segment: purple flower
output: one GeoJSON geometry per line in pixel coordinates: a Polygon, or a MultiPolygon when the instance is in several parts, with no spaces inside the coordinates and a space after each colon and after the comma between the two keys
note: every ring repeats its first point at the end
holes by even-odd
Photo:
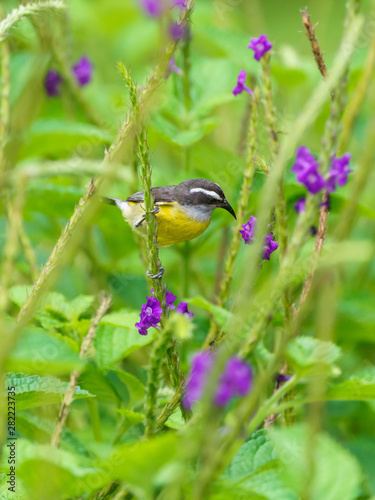
{"type": "Polygon", "coordinates": [[[272,239],[273,238],[273,234],[269,234],[264,237],[264,245],[263,254],[262,258],[265,260],[270,260],[270,256],[278,247],[279,246],[277,242],[272,239]]]}
{"type": "Polygon", "coordinates": [[[188,306],[187,302],[181,302],[177,307],[176,312],[180,314],[186,314],[189,318],[193,318],[194,317],[194,313],[190,311],[188,311],[188,306]]]}
{"type": "Polygon", "coordinates": [[[83,86],[87,84],[91,81],[93,69],[93,66],[89,59],[84,55],[72,68],[73,73],[79,85],[83,86]]]}
{"type": "Polygon", "coordinates": [[[302,146],[297,149],[296,154],[296,159],[291,171],[297,174],[297,180],[299,180],[299,175],[303,173],[312,166],[316,166],[318,169],[318,164],[315,160],[308,147],[302,146]]]}
{"type": "MultiPolygon", "coordinates": [[[[227,362],[223,372],[220,376],[214,397],[214,402],[217,406],[222,407],[229,403],[232,398],[238,396],[244,396],[251,390],[252,384],[252,371],[250,366],[242,360],[236,357],[232,357],[227,362]]],[[[207,378],[214,365],[214,353],[205,351],[196,355],[192,362],[192,366],[185,389],[183,399],[184,407],[190,410],[193,404],[201,398],[207,381],[207,378]]]]}
{"type": "Polygon", "coordinates": [[[251,216],[248,222],[241,227],[244,228],[239,230],[239,231],[242,236],[244,240],[245,244],[250,244],[254,241],[254,237],[256,224],[257,219],[253,216],[251,216]]]}
{"type": "Polygon", "coordinates": [[[140,321],[137,323],[135,325],[141,335],[147,335],[147,330],[148,328],[157,326],[160,321],[162,313],[162,308],[158,299],[154,297],[147,297],[147,303],[142,305],[141,310],[140,317],[140,321]]]}
{"type": "Polygon", "coordinates": [[[177,40],[184,39],[188,38],[189,30],[187,23],[183,23],[175,22],[170,25],[169,29],[170,35],[173,40],[177,40]]]}
{"type": "Polygon", "coordinates": [[[262,56],[270,50],[271,50],[272,46],[273,46],[271,42],[267,39],[267,35],[262,34],[259,38],[251,38],[251,43],[247,47],[254,51],[254,58],[258,61],[260,60],[262,56]]]}
{"type": "Polygon", "coordinates": [[[331,193],[336,190],[336,183],[340,186],[346,185],[348,178],[348,174],[353,171],[349,168],[349,164],[351,157],[351,153],[347,153],[340,158],[336,157],[333,158],[331,168],[328,173],[328,178],[326,186],[327,191],[331,193]]]}
{"type": "Polygon", "coordinates": [[[184,73],[183,72],[182,69],[175,65],[175,56],[173,56],[170,60],[168,66],[167,75],[168,77],[170,73],[173,72],[180,75],[184,73]]]}
{"type": "Polygon", "coordinates": [[[154,18],[161,16],[164,10],[164,1],[162,0],[141,0],[140,4],[145,13],[154,18]]]}
{"type": "Polygon", "coordinates": [[[245,85],[246,77],[246,71],[242,69],[241,70],[238,77],[237,84],[233,89],[233,95],[236,96],[239,94],[241,94],[244,90],[248,92],[250,95],[254,97],[253,93],[251,89],[245,85]]]}
{"type": "Polygon", "coordinates": [[[185,389],[183,399],[183,404],[186,409],[190,410],[193,404],[201,398],[207,379],[208,374],[213,366],[214,358],[212,353],[208,351],[204,351],[194,356],[192,362],[192,366],[185,389]]]}
{"type": "Polygon", "coordinates": [[[178,6],[182,8],[186,8],[187,6],[187,0],[173,0],[173,6],[178,6]]]}
{"type": "Polygon", "coordinates": [[[300,198],[294,205],[295,210],[297,213],[301,213],[304,212],[306,204],[306,199],[304,198],[300,198]]]}
{"type": "Polygon", "coordinates": [[[232,357],[227,362],[224,371],[220,377],[218,386],[215,394],[214,401],[217,406],[226,406],[233,397],[240,396],[245,396],[250,390],[252,386],[252,371],[250,366],[242,360],[236,357],[232,357]]]}
{"type": "Polygon", "coordinates": [[[322,190],[326,184],[325,180],[321,174],[319,173],[316,165],[311,165],[308,169],[301,173],[297,175],[298,181],[305,185],[307,189],[310,193],[315,194],[322,190]]]}
{"type": "Polygon", "coordinates": [[[44,82],[46,93],[50,96],[56,96],[60,94],[60,90],[59,87],[62,82],[62,77],[54,70],[50,70],[47,74],[45,78],[45,82],[44,82]]]}
{"type": "Polygon", "coordinates": [[[175,301],[177,297],[172,294],[172,292],[168,291],[166,291],[165,299],[166,307],[167,307],[171,310],[177,309],[176,308],[173,304],[175,301]]]}
{"type": "Polygon", "coordinates": [[[296,173],[296,177],[299,182],[305,185],[310,193],[315,194],[322,190],[325,186],[325,181],[323,177],[318,171],[319,165],[315,160],[315,158],[307,147],[303,146],[297,149],[296,159],[291,171],[296,173]]]}

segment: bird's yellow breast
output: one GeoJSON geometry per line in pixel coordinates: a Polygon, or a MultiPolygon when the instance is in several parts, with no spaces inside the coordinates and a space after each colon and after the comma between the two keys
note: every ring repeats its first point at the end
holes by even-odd
{"type": "MultiPolygon", "coordinates": [[[[175,202],[163,203],[157,204],[159,211],[156,216],[158,228],[158,242],[160,246],[169,246],[176,243],[190,240],[198,236],[206,230],[210,223],[210,217],[198,217],[196,213],[175,202]]],[[[123,215],[132,227],[136,231],[144,235],[146,231],[146,224],[144,221],[138,228],[136,225],[144,216],[144,209],[142,203],[137,203],[129,202],[129,210],[123,210],[123,215]]]]}

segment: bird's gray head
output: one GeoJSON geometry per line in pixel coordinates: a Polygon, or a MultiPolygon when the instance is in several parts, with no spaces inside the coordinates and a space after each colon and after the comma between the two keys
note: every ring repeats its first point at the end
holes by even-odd
{"type": "Polygon", "coordinates": [[[189,179],[176,186],[175,191],[177,201],[182,205],[199,208],[210,213],[216,208],[222,208],[226,210],[236,218],[235,212],[227,200],[221,187],[215,183],[205,179],[189,179]]]}

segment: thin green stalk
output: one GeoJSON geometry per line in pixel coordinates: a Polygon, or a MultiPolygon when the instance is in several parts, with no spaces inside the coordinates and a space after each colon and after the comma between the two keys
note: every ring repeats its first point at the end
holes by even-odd
{"type": "MultiPolygon", "coordinates": [[[[263,103],[265,111],[265,117],[269,132],[270,149],[273,163],[279,152],[279,141],[276,128],[277,124],[276,113],[274,103],[271,76],[271,57],[269,52],[261,58],[262,66],[263,103]]],[[[275,210],[277,230],[277,239],[279,243],[280,259],[285,254],[288,244],[287,221],[285,196],[284,177],[280,177],[279,183],[277,187],[275,206],[275,210]]]]}
{"type": "Polygon", "coordinates": [[[57,12],[62,11],[66,9],[66,5],[64,1],[58,0],[48,0],[50,1],[30,3],[24,6],[22,5],[17,8],[12,10],[10,14],[2,21],[0,23],[0,44],[9,34],[10,29],[18,22],[22,19],[29,16],[43,12],[57,12]]]}

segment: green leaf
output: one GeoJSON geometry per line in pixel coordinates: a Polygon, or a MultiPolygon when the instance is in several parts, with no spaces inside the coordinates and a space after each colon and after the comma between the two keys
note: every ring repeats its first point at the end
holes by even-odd
{"type": "Polygon", "coordinates": [[[145,394],[145,389],[141,381],[137,378],[131,374],[120,369],[113,369],[113,370],[121,381],[126,385],[130,395],[130,401],[129,406],[132,407],[135,403],[144,398],[145,394]]]}
{"type": "Polygon", "coordinates": [[[96,349],[96,358],[99,368],[109,367],[121,359],[125,358],[133,352],[152,342],[155,333],[150,333],[146,336],[140,335],[134,325],[139,319],[139,313],[124,310],[117,313],[112,313],[104,316],[97,330],[94,342],[96,349]]]}
{"type": "Polygon", "coordinates": [[[309,337],[298,337],[289,344],[287,352],[288,361],[292,365],[299,376],[308,376],[317,375],[323,373],[332,372],[334,362],[340,357],[341,353],[340,348],[331,342],[325,342],[309,337]]]}
{"type": "Polygon", "coordinates": [[[229,320],[231,319],[232,315],[229,311],[214,304],[213,304],[202,296],[198,296],[186,301],[190,304],[200,308],[208,312],[214,316],[215,320],[219,325],[219,326],[224,327],[229,320]]]}
{"type": "Polygon", "coordinates": [[[223,474],[222,479],[235,485],[271,500],[297,500],[297,496],[284,484],[280,471],[280,465],[276,457],[273,449],[273,445],[267,433],[262,430],[253,434],[249,441],[244,444],[237,453],[223,474]]]}
{"type": "Polygon", "coordinates": [[[55,312],[59,314],[68,320],[75,320],[79,318],[82,314],[87,312],[92,306],[95,299],[95,297],[93,296],[80,295],[71,301],[69,301],[61,294],[54,292],[48,294],[44,302],[43,306],[46,311],[51,311],[55,312]]]}
{"type": "Polygon", "coordinates": [[[35,327],[25,329],[16,347],[12,352],[7,362],[7,370],[14,372],[22,372],[42,374],[50,374],[57,375],[70,374],[73,370],[82,369],[84,362],[79,357],[78,352],[72,350],[70,342],[61,336],[58,338],[53,335],[47,333],[43,330],[35,327]]]}
{"type": "Polygon", "coordinates": [[[361,480],[361,471],[356,459],[329,436],[325,434],[320,434],[314,437],[313,444],[309,438],[309,431],[307,427],[300,425],[282,429],[272,429],[270,434],[275,447],[275,451],[283,466],[283,477],[286,483],[300,495],[305,494],[308,480],[311,491],[310,496],[311,500],[353,500],[357,498],[358,490],[361,480]],[[314,458],[314,468],[311,469],[310,457],[314,458]]]}
{"type": "MultiPolygon", "coordinates": [[[[18,410],[53,404],[60,404],[65,393],[68,387],[68,383],[54,378],[40,377],[36,375],[30,376],[20,373],[17,374],[11,373],[6,374],[6,387],[15,386],[17,406],[18,410]]],[[[93,395],[77,386],[74,395],[74,399],[93,397],[93,395]]]]}

